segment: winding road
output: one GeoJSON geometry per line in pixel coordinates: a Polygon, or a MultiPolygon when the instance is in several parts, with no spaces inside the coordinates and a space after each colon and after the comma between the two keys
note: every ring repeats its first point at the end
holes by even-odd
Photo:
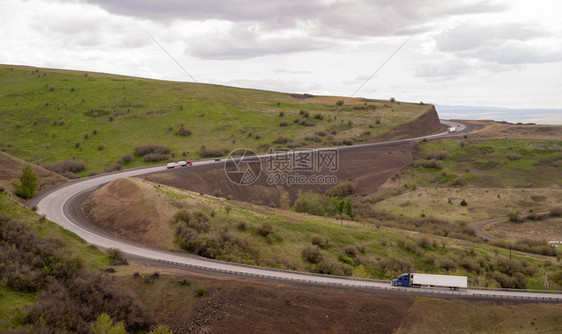
{"type": "MultiPolygon", "coordinates": [[[[280,270],[216,261],[186,253],[167,251],[149,247],[119,238],[88,224],[84,224],[75,212],[77,206],[74,202],[79,203],[88,193],[105,184],[119,178],[133,177],[166,170],[164,166],[150,167],[133,169],[95,176],[68,182],[51,190],[37,198],[32,205],[37,205],[39,213],[66,229],[73,232],[91,244],[104,248],[118,248],[131,256],[188,268],[246,276],[330,286],[339,286],[392,291],[411,294],[439,295],[460,298],[472,298],[509,299],[542,302],[562,302],[562,293],[558,292],[538,291],[522,291],[498,289],[468,289],[457,291],[435,288],[422,288],[416,289],[391,286],[389,281],[359,279],[280,270]]],[[[364,144],[360,146],[376,146],[387,145],[448,135],[448,131],[436,134],[422,137],[380,143],[364,144]]],[[[457,132],[463,132],[467,127],[462,123],[447,121],[441,122],[449,127],[457,126],[457,132]]],[[[221,163],[213,160],[201,160],[193,163],[199,165],[221,163]]]]}

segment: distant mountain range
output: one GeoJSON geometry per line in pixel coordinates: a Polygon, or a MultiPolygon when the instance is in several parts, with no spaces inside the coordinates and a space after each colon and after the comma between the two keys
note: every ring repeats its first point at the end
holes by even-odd
{"type": "Polygon", "coordinates": [[[434,104],[437,110],[440,118],[447,119],[487,120],[506,121],[513,123],[518,123],[557,124],[562,124],[562,109],[520,108],[522,109],[512,108],[486,107],[478,106],[451,106],[434,104]]]}

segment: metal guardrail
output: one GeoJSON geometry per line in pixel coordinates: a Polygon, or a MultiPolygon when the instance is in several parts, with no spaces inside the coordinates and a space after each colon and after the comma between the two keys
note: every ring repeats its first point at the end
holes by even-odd
{"type": "MultiPolygon", "coordinates": [[[[253,273],[209,267],[160,259],[157,261],[168,264],[181,267],[188,267],[196,269],[250,277],[279,280],[317,285],[345,287],[352,287],[364,289],[372,289],[386,291],[400,291],[408,293],[412,292],[417,293],[443,295],[454,295],[471,298],[505,299],[523,301],[530,301],[553,302],[558,303],[562,302],[562,295],[552,297],[530,296],[523,296],[500,294],[493,294],[485,293],[481,294],[475,293],[469,293],[462,291],[451,291],[419,289],[388,287],[384,287],[369,285],[356,284],[351,281],[349,283],[331,282],[324,282],[302,278],[283,277],[253,273]]],[[[528,290],[522,290],[504,289],[499,291],[533,292],[528,290]]],[[[364,280],[355,280],[358,282],[386,282],[388,281],[364,280]]],[[[487,291],[493,291],[493,289],[478,289],[484,292],[487,291]]],[[[539,290],[540,293],[557,293],[547,291],[539,290]]],[[[337,279],[346,277],[334,277],[337,279]]],[[[278,271],[286,271],[275,269],[278,271]]]]}

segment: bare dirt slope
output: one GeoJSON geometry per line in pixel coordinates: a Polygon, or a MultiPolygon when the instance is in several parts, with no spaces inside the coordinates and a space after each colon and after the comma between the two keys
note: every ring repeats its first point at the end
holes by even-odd
{"type": "Polygon", "coordinates": [[[154,322],[166,324],[176,333],[330,333],[529,333],[533,332],[558,333],[562,322],[561,304],[537,304],[506,301],[494,301],[421,297],[417,295],[305,285],[201,273],[139,265],[118,268],[116,279],[136,292],[152,314],[154,322]],[[152,274],[157,269],[161,274],[156,278],[152,274]],[[132,277],[134,272],[141,273],[136,277],[132,277]]]}
{"type": "MultiPolygon", "coordinates": [[[[247,186],[241,186],[229,181],[224,170],[224,163],[178,169],[172,171],[149,175],[143,178],[151,181],[179,188],[212,195],[226,196],[230,195],[233,199],[266,205],[279,205],[279,198],[283,192],[287,192],[292,200],[296,199],[298,191],[312,190],[321,194],[333,185],[327,184],[311,184],[289,185],[285,184],[267,185],[268,174],[266,170],[267,162],[262,159],[262,174],[254,184],[247,186]]],[[[399,171],[411,162],[412,156],[410,143],[379,147],[350,147],[339,151],[339,169],[334,172],[324,170],[319,173],[313,172],[300,172],[301,175],[335,175],[340,183],[350,180],[357,184],[357,193],[371,193],[391,176],[399,171]]]]}
{"type": "Polygon", "coordinates": [[[169,236],[173,234],[170,230],[169,222],[178,208],[171,210],[170,206],[174,204],[156,200],[160,195],[155,191],[153,186],[138,179],[129,179],[123,178],[115,180],[91,194],[82,205],[82,211],[91,223],[105,230],[135,241],[151,246],[158,246],[172,249],[176,248],[169,236]]]}
{"type": "Polygon", "coordinates": [[[386,133],[374,138],[373,142],[379,142],[425,136],[445,130],[444,127],[440,122],[438,114],[434,106],[430,106],[432,107],[426,112],[413,121],[403,124],[397,126],[386,133]]]}
{"type": "Polygon", "coordinates": [[[13,195],[15,194],[15,188],[12,183],[19,183],[19,177],[21,176],[23,168],[29,165],[37,175],[37,193],[44,191],[55,185],[66,182],[67,178],[55,173],[49,171],[36,165],[28,163],[22,160],[0,151],[0,187],[2,187],[9,193],[13,195]]]}

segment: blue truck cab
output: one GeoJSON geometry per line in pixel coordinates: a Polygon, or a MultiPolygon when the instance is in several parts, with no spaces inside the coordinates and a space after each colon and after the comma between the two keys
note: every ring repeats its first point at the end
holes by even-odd
{"type": "Polygon", "coordinates": [[[392,280],[392,285],[395,286],[399,286],[410,287],[412,286],[410,282],[410,274],[406,273],[405,273],[401,275],[396,279],[392,280]]]}

